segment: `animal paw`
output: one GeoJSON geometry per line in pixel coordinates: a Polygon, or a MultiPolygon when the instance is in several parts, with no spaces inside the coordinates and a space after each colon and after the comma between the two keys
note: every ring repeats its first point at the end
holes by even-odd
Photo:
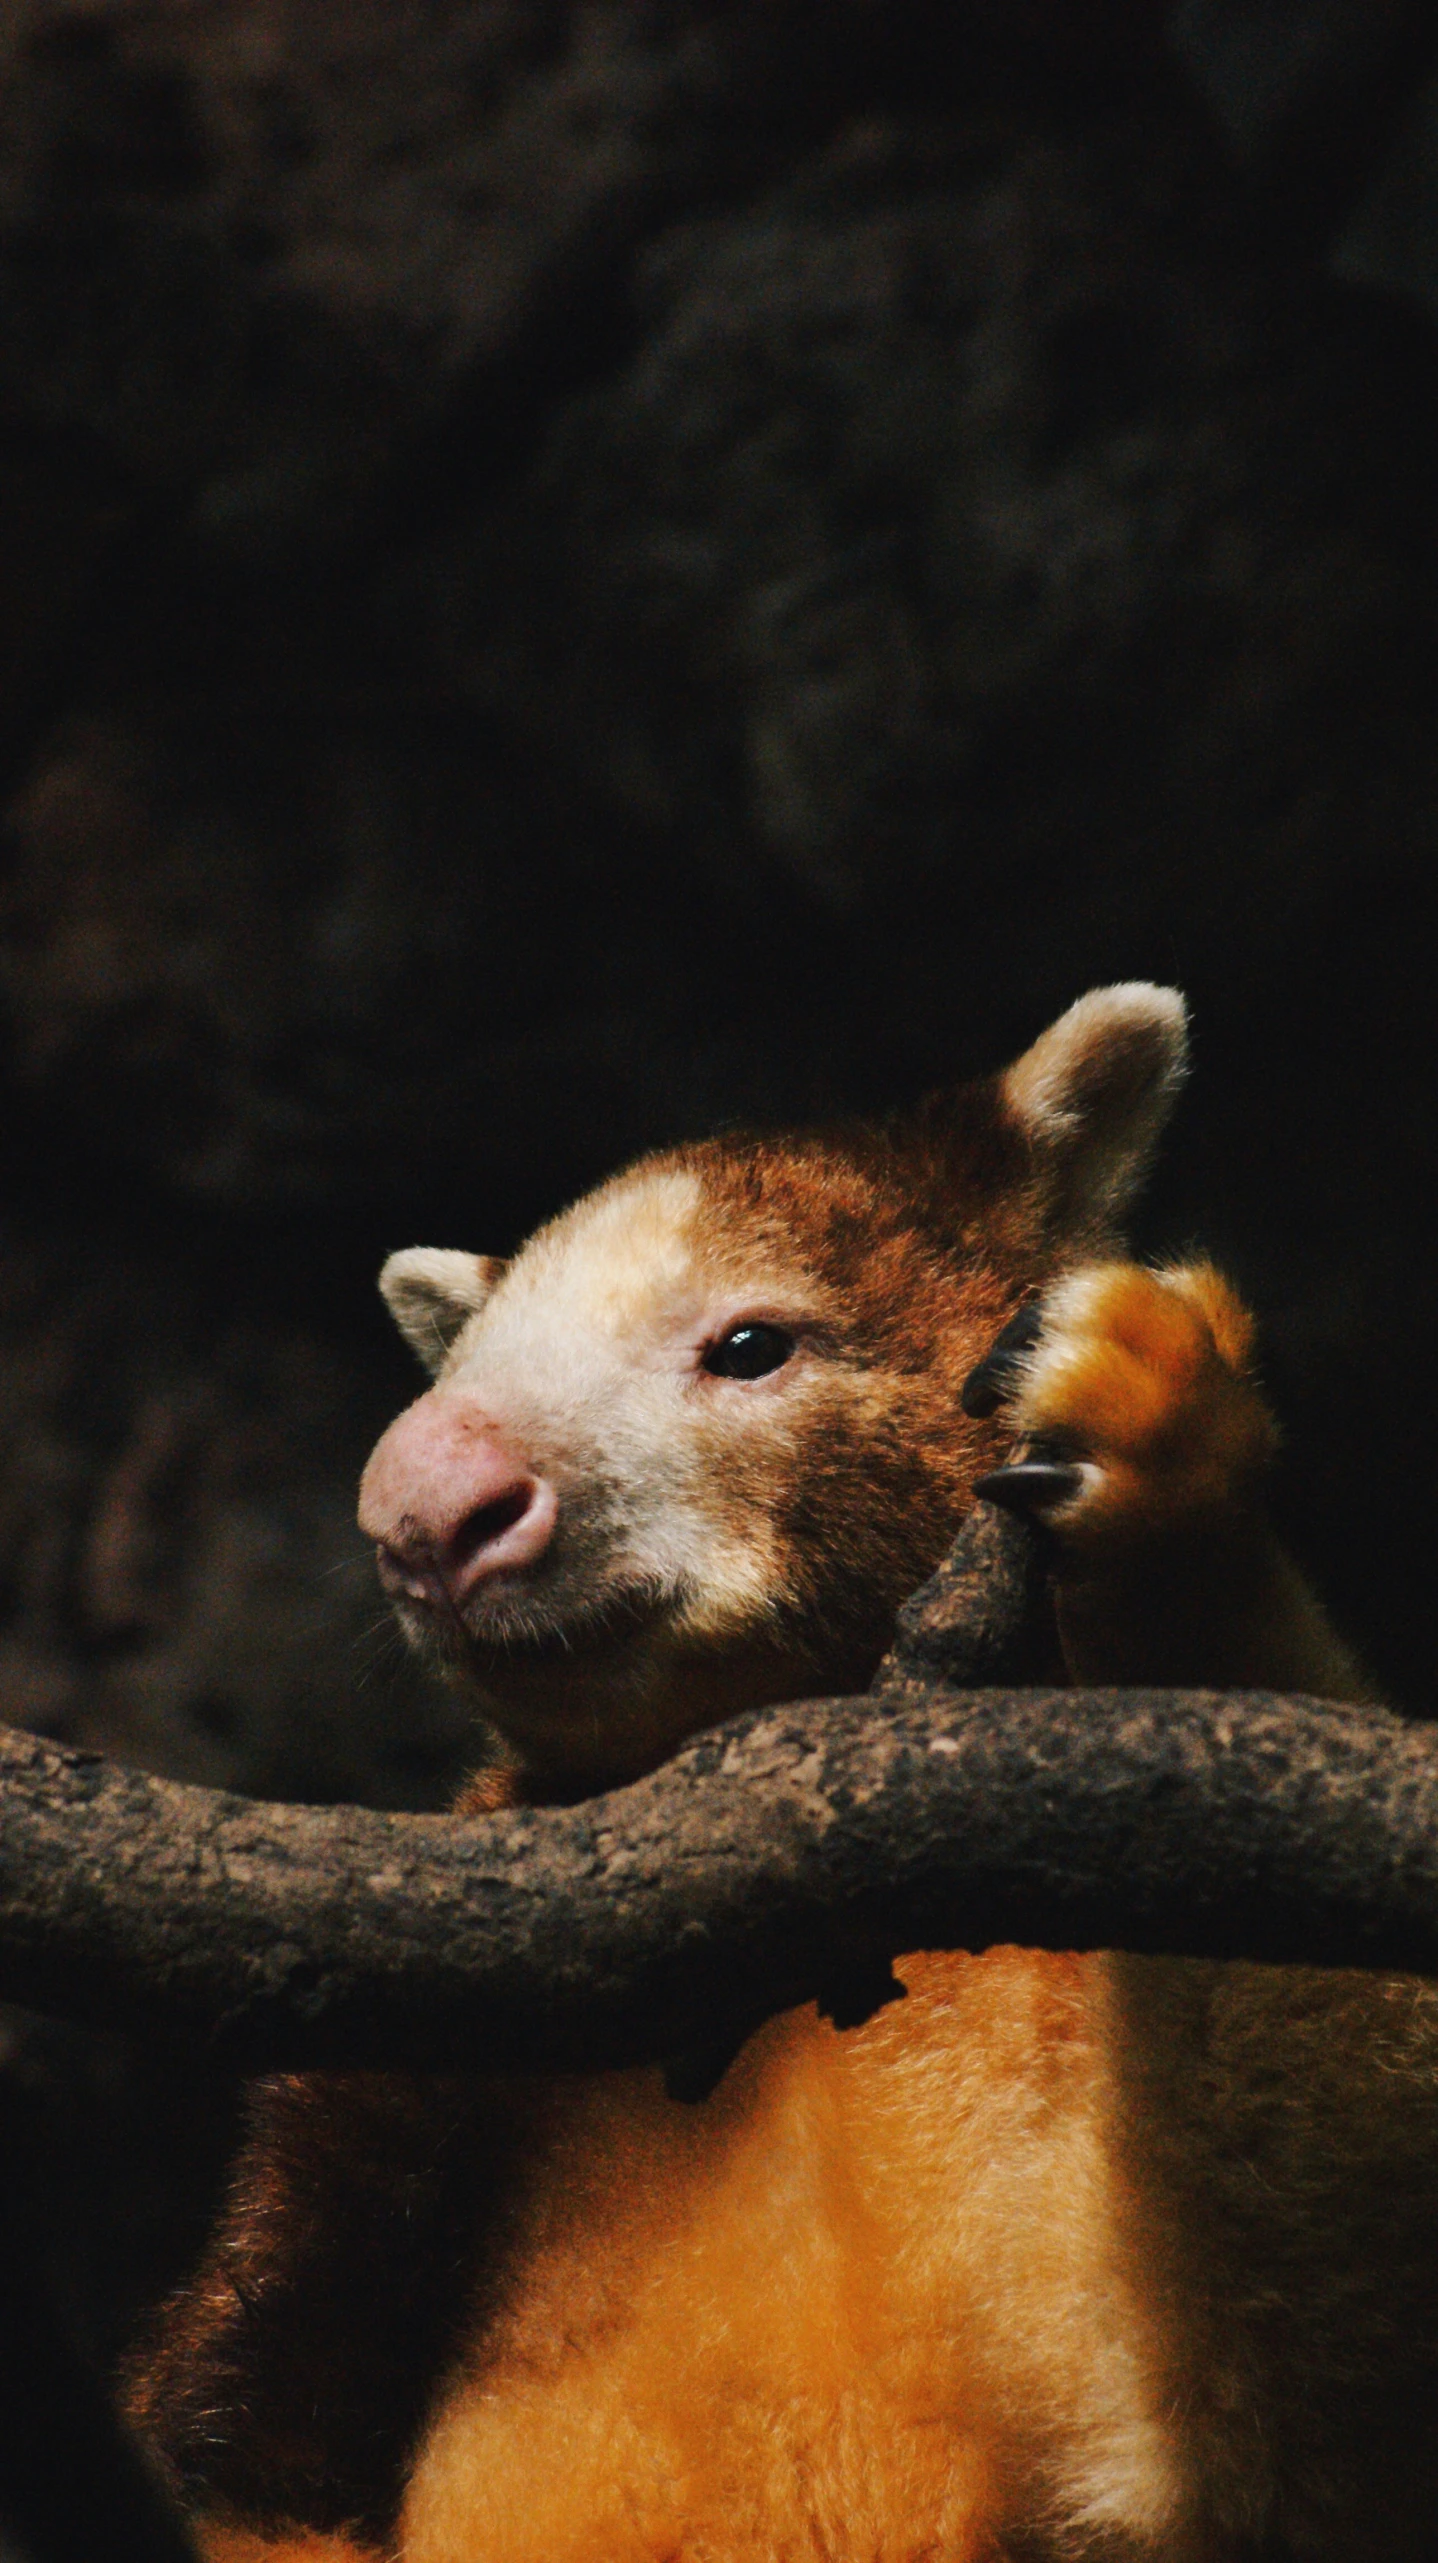
{"type": "Polygon", "coordinates": [[[1242,1505],[1276,1449],[1277,1429],[1251,1374],[1253,1320],[1223,1277],[1208,1263],[1156,1270],[1125,1261],[1078,1268],[1013,1320],[964,1388],[967,1411],[985,1415],[1006,1406],[1018,1440],[1011,1462],[977,1482],[979,1496],[1038,1518],[1070,1549],[1098,1541],[1154,1540],[1242,1505]]]}

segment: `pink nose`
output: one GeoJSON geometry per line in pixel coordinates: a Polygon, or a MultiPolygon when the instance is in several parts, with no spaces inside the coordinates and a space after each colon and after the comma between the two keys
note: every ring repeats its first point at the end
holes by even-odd
{"type": "Polygon", "coordinates": [[[488,1416],[462,1392],[440,1388],[428,1392],[398,1418],[377,1444],[360,1483],[359,1527],[377,1543],[380,1578],[388,1591],[427,1603],[461,1603],[489,1577],[530,1566],[550,1543],[558,1511],[554,1490],[505,1447],[488,1416]]]}

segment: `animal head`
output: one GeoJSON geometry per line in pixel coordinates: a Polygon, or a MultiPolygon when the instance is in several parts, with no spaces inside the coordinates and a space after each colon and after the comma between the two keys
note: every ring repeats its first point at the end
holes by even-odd
{"type": "Polygon", "coordinates": [[[407,1634],[465,1682],[536,1782],[555,1794],[606,1785],[653,1766],[687,1734],[749,1704],[863,1686],[884,1650],[897,1604],[937,1565],[972,1501],[973,1479],[996,1459],[995,1428],[962,1413],[961,1384],[1016,1306],[1064,1266],[1106,1248],[1167,1116],[1186,1062],[1185,1011],[1177,992],[1134,983],[1086,995],[1005,1072],[929,1100],[904,1119],[781,1138],[729,1136],[641,1159],[539,1231],[511,1261],[420,1247],[390,1257],[380,1289],[434,1383],[385,1433],[365,1470],[359,1515],[407,1634]]]}

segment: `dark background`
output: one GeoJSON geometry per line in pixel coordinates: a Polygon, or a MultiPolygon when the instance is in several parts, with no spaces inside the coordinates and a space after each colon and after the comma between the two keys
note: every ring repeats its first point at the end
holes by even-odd
{"type": "MultiPolygon", "coordinates": [[[[382,1254],[417,1240],[495,1250],[635,1149],[723,1122],[893,1102],[1010,1054],[1087,984],[1125,974],[1178,980],[1196,1005],[1196,1077],[1145,1218],[1144,1243],[1212,1247],[1256,1299],[1288,1440],[1281,1504],[1342,1621],[1399,1702],[1429,1711],[1435,1318],[1427,1236],[1432,1188],[1438,628],[1438,12],[1396,0],[531,0],[10,0],[0,24],[0,1058],[0,1710],[177,1775],[270,1794],[440,1804],[461,1749],[455,1710],[408,1670],[384,1627],[351,1512],[367,1444],[419,1382],[372,1291],[382,1254]]],[[[38,2232],[56,2163],[116,2166],[58,2256],[77,2321],[106,2350],[192,2212],[170,2134],[174,2097],[125,2058],[16,2020],[6,2079],[38,2232]]],[[[191,2128],[196,2201],[214,2146],[191,2128]]]]}

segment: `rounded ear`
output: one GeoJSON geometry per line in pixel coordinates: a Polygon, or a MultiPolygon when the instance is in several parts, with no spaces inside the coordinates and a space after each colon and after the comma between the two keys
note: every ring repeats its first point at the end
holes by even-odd
{"type": "Polygon", "coordinates": [[[501,1260],[456,1250],[418,1247],[391,1254],[380,1271],[379,1288],[402,1335],[433,1375],[440,1370],[452,1344],[471,1316],[484,1306],[503,1268],[501,1260]]]}
{"type": "Polygon", "coordinates": [[[1102,1230],[1123,1210],[1145,1172],[1186,1073],[1188,1061],[1187,1007],[1178,990],[1134,981],[1091,991],[1075,1002],[999,1080],[1003,1105],[1029,1141],[1048,1220],[1061,1230],[1102,1230]]]}

